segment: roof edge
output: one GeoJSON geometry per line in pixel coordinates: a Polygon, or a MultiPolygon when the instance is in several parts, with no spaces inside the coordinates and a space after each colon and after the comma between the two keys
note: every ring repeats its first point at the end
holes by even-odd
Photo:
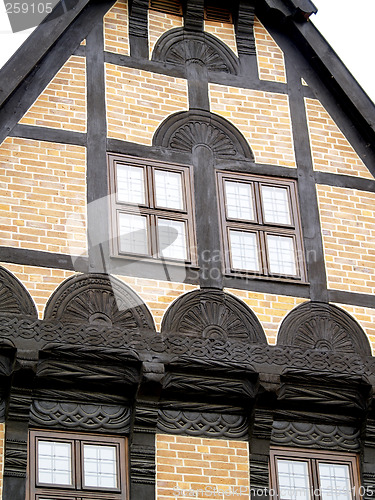
{"type": "Polygon", "coordinates": [[[52,12],[36,29],[25,41],[15,53],[7,62],[0,71],[0,80],[2,83],[0,90],[0,107],[4,103],[44,56],[74,20],[86,6],[90,0],[66,0],[65,4],[68,11],[63,10],[61,3],[58,4],[52,12]],[[58,13],[61,8],[61,15],[58,13]]]}

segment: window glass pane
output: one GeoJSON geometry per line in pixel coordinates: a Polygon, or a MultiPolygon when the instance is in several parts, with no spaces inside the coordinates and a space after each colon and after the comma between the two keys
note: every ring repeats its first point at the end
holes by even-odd
{"type": "Polygon", "coordinates": [[[183,260],[187,260],[187,257],[185,227],[185,223],[180,221],[161,219],[159,217],[158,222],[159,252],[164,258],[171,258],[183,260]]]}
{"type": "Polygon", "coordinates": [[[38,441],[38,481],[41,483],[65,485],[71,485],[72,483],[71,448],[71,444],[69,443],[54,442],[50,441],[38,441]]]}
{"type": "Polygon", "coordinates": [[[235,269],[239,269],[255,271],[259,271],[259,265],[256,234],[252,233],[234,230],[230,230],[230,242],[232,266],[235,269]]]}
{"type": "Polygon", "coordinates": [[[265,222],[272,223],[291,224],[290,212],[288,198],[288,192],[286,188],[283,188],[271,186],[266,186],[262,185],[262,194],[263,206],[265,222]]]}
{"type": "Polygon", "coordinates": [[[319,463],[319,472],[321,492],[321,500],[350,500],[353,498],[351,489],[349,465],[341,464],[323,463],[319,463]]]}
{"type": "Polygon", "coordinates": [[[119,216],[120,251],[128,253],[142,254],[145,255],[149,254],[148,244],[147,223],[147,217],[138,215],[120,213],[119,216]]]}
{"type": "Polygon", "coordinates": [[[184,207],[183,203],[182,182],[182,177],[180,173],[163,170],[155,170],[155,179],[156,201],[157,206],[174,209],[183,209],[184,207]]]}
{"type": "Polygon", "coordinates": [[[254,220],[253,199],[252,189],[251,184],[247,184],[239,182],[225,181],[226,206],[227,212],[227,217],[245,220],[254,220]]]}
{"type": "Polygon", "coordinates": [[[293,238],[273,235],[267,235],[268,250],[270,269],[271,273],[282,275],[296,275],[296,269],[294,245],[293,238]]]}
{"type": "Polygon", "coordinates": [[[115,446],[93,445],[88,445],[84,444],[84,482],[85,486],[105,488],[117,488],[117,465],[116,448],[115,446]]]}
{"type": "Polygon", "coordinates": [[[279,485],[280,500],[288,500],[292,499],[305,500],[310,500],[310,489],[307,463],[302,461],[277,459],[277,469],[279,485]]]}
{"type": "Polygon", "coordinates": [[[140,204],[145,204],[144,175],[144,170],[142,167],[138,167],[127,165],[121,165],[117,165],[117,186],[118,200],[122,202],[140,204]]]}

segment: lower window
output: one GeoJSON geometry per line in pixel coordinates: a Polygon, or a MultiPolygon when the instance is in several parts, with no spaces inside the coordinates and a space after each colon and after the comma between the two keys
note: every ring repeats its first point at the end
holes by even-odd
{"type": "Polygon", "coordinates": [[[127,466],[125,439],[111,436],[84,435],[72,433],[57,432],[53,433],[42,431],[30,431],[29,460],[29,500],[95,500],[99,499],[114,500],[123,500],[127,498],[126,466],[127,466]]]}
{"type": "Polygon", "coordinates": [[[358,466],[358,457],[352,454],[333,452],[326,452],[314,450],[296,450],[277,448],[270,451],[270,467],[272,496],[273,500],[290,500],[294,499],[303,500],[359,500],[361,497],[358,466]]]}

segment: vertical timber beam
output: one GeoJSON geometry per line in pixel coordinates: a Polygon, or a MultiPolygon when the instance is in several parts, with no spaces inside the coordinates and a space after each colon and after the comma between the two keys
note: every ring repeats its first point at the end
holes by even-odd
{"type": "Polygon", "coordinates": [[[129,18],[129,35],[130,51],[131,57],[138,59],[141,58],[149,59],[148,38],[148,0],[132,0],[129,18]]]}
{"type": "Polygon", "coordinates": [[[270,487],[269,476],[269,466],[270,444],[273,420],[273,412],[267,409],[256,408],[253,420],[253,425],[250,442],[250,483],[252,495],[251,500],[267,500],[267,493],[270,487]]]}
{"type": "Polygon", "coordinates": [[[154,363],[144,362],[142,368],[141,381],[138,390],[135,403],[133,415],[133,422],[130,443],[130,500],[155,500],[156,469],[155,458],[156,453],[155,444],[155,436],[157,428],[157,424],[159,404],[158,404],[161,391],[161,383],[164,376],[164,365],[159,363],[154,363]]]}
{"type": "Polygon", "coordinates": [[[220,226],[218,212],[218,205],[214,165],[214,156],[212,151],[207,145],[198,145],[193,148],[194,183],[195,199],[195,214],[197,241],[198,263],[200,270],[200,286],[203,288],[210,288],[223,289],[222,261],[220,234],[220,226]]]}
{"type": "Polygon", "coordinates": [[[255,82],[259,80],[254,31],[254,18],[255,6],[250,2],[244,0],[240,0],[238,7],[237,21],[236,26],[236,40],[240,65],[241,74],[245,75],[250,81],[255,82]]]}
{"type": "Polygon", "coordinates": [[[292,127],[297,167],[299,200],[308,279],[310,283],[310,297],[312,301],[328,302],[328,295],[323,244],[320,227],[319,209],[311,153],[308,127],[301,76],[295,67],[293,62],[287,56],[286,61],[287,80],[292,127]]]}
{"type": "Polygon", "coordinates": [[[32,402],[32,394],[37,360],[27,353],[18,353],[9,396],[5,434],[5,455],[4,459],[3,500],[24,500],[26,495],[27,461],[27,451],[30,407],[32,402]]]}
{"type": "Polygon", "coordinates": [[[184,29],[191,31],[195,31],[202,32],[204,29],[204,0],[189,0],[187,3],[186,10],[184,18],[184,29]]]}
{"type": "Polygon", "coordinates": [[[89,268],[90,272],[106,273],[108,268],[109,248],[109,231],[108,226],[109,216],[108,201],[105,197],[108,192],[108,182],[106,148],[107,127],[106,120],[104,51],[103,28],[102,18],[94,27],[88,36],[86,42],[87,88],[87,206],[88,228],[89,262],[89,268]]]}

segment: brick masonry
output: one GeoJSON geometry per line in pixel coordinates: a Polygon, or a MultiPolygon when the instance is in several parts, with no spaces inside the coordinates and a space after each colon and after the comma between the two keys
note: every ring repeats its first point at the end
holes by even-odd
{"type": "Polygon", "coordinates": [[[238,56],[234,25],[233,23],[227,23],[211,21],[205,21],[204,26],[204,30],[219,39],[225,44],[238,56]]]}
{"type": "Polygon", "coordinates": [[[319,171],[356,176],[372,179],[372,175],[339,128],[319,101],[315,99],[306,98],[305,101],[314,169],[319,171]]]}
{"type": "Polygon", "coordinates": [[[269,344],[276,344],[277,334],[282,321],[289,312],[301,303],[306,302],[306,299],[288,296],[284,296],[254,292],[250,291],[231,289],[224,289],[246,303],[255,314],[262,325],[266,335],[269,344]]]}
{"type": "Polygon", "coordinates": [[[374,277],[375,269],[375,250],[374,246],[375,236],[374,214],[375,194],[351,189],[321,185],[317,185],[317,189],[320,213],[328,283],[328,288],[360,293],[371,294],[375,293],[375,281],[374,277]]]}
{"type": "Polygon", "coordinates": [[[254,153],[256,162],[288,167],[296,167],[292,137],[292,129],[289,108],[288,96],[280,94],[213,84],[209,85],[211,111],[220,115],[232,122],[242,133],[249,143],[254,153]]]}
{"type": "Polygon", "coordinates": [[[33,266],[28,266],[6,263],[0,263],[1,266],[14,274],[17,278],[29,292],[37,307],[39,319],[43,319],[45,306],[48,300],[61,283],[76,273],[71,271],[33,266]]]}
{"type": "Polygon", "coordinates": [[[375,355],[375,309],[363,307],[354,306],[345,304],[335,304],[338,306],[348,312],[358,323],[363,329],[367,335],[369,339],[372,349],[372,354],[375,355]]]}
{"type": "Polygon", "coordinates": [[[22,124],[55,128],[80,132],[86,132],[86,75],[85,58],[76,56],[71,56],[32,105],[27,112],[19,122],[22,124]]]}
{"type": "Polygon", "coordinates": [[[19,138],[7,138],[0,147],[0,245],[67,254],[81,254],[87,252],[86,229],[86,151],[85,147],[52,143],[19,138]]]}
{"type": "Polygon", "coordinates": [[[104,17],[104,46],[106,51],[112,52],[125,55],[130,55],[130,51],[128,29],[128,5],[126,0],[118,0],[114,5],[107,13],[104,17]]]}
{"type": "Polygon", "coordinates": [[[182,295],[188,292],[198,288],[198,286],[188,284],[157,280],[119,276],[115,276],[128,285],[139,295],[149,308],[154,319],[157,331],[159,331],[164,313],[173,301],[182,295]]]}
{"type": "Polygon", "coordinates": [[[262,80],[276,81],[277,82],[286,83],[286,72],[283,52],[259,20],[259,19],[255,17],[254,24],[254,33],[256,45],[259,78],[262,80]]]}
{"type": "Polygon", "coordinates": [[[201,500],[209,498],[220,498],[244,500],[249,500],[249,451],[247,442],[166,435],[158,434],[156,438],[156,500],[180,500],[191,497],[201,500]]]}
{"type": "Polygon", "coordinates": [[[152,145],[152,136],[163,120],[173,113],[186,110],[188,106],[188,93],[186,80],[135,69],[128,68],[110,64],[106,64],[106,88],[108,137],[148,145],[152,145]]]}
{"type": "Polygon", "coordinates": [[[149,47],[149,53],[151,58],[154,47],[158,39],[166,32],[174,28],[183,27],[183,20],[182,16],[173,15],[168,13],[164,13],[157,11],[149,9],[148,14],[148,25],[149,47]]]}

